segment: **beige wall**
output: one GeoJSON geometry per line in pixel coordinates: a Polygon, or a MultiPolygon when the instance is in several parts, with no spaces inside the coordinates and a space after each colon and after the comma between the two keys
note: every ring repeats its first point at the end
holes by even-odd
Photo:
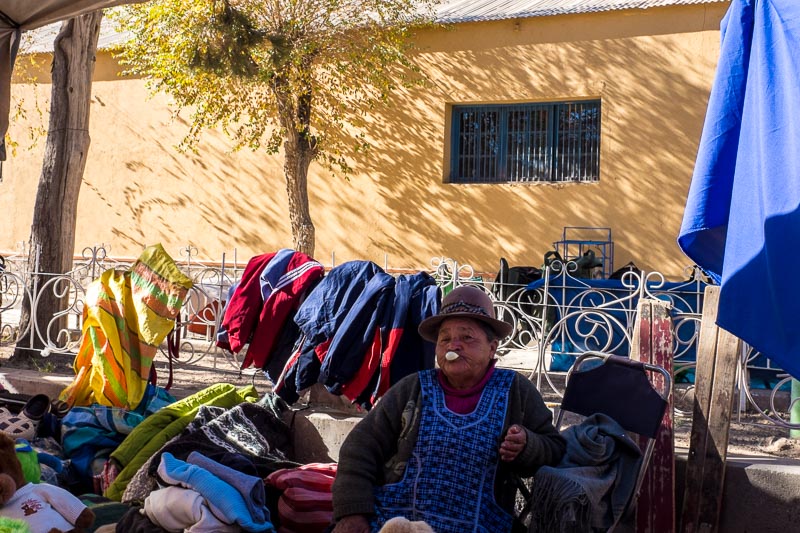
{"type": "MultiPolygon", "coordinates": [[[[347,181],[331,176],[313,164],[309,180],[311,210],[317,229],[317,258],[326,264],[364,258],[393,267],[425,268],[432,257],[447,256],[486,272],[496,272],[501,255],[514,264],[538,265],[566,226],[611,226],[617,267],[631,260],[641,267],[679,278],[687,261],[675,244],[719,49],[719,25],[727,3],[457,25],[454,29],[429,31],[419,36],[419,60],[434,85],[414,92],[400,92],[393,98],[394,110],[370,117],[367,135],[373,146],[370,156],[356,161],[356,173],[347,181]],[[581,98],[602,99],[601,175],[597,184],[454,185],[444,183],[447,115],[451,104],[482,102],[542,102],[581,98]]],[[[281,158],[247,152],[229,153],[230,144],[220,133],[209,133],[198,154],[180,154],[173,148],[186,132],[187,120],[170,121],[167,98],[161,94],[149,99],[142,80],[118,79],[114,62],[104,53],[99,56],[92,109],[92,144],[80,198],[77,247],[108,243],[112,255],[135,256],[143,246],[159,241],[177,258],[179,248],[193,243],[202,258],[215,260],[236,250],[239,259],[291,245],[281,158]]],[[[21,151],[5,163],[0,191],[0,212],[5,213],[0,249],[10,249],[28,237],[44,141],[30,151],[21,151]]],[[[24,144],[27,122],[14,120],[10,133],[24,144]]],[[[14,94],[27,94],[31,87],[16,85],[14,94]]],[[[40,99],[47,100],[50,88],[42,84],[40,99]]]]}

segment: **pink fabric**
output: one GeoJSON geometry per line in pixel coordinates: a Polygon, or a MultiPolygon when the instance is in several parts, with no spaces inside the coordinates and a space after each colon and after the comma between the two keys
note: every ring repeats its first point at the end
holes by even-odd
{"type": "Polygon", "coordinates": [[[460,390],[448,385],[441,371],[437,371],[437,379],[445,394],[445,401],[447,408],[456,413],[461,414],[469,414],[475,409],[479,401],[484,388],[491,377],[495,369],[495,360],[492,360],[486,373],[479,383],[469,389],[460,390]]]}

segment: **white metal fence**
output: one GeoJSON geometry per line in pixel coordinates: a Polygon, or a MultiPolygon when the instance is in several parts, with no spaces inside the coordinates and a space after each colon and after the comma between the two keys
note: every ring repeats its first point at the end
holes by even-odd
{"type": "MultiPolygon", "coordinates": [[[[677,382],[692,383],[705,284],[696,271],[687,271],[687,282],[670,282],[657,272],[643,273],[627,272],[618,280],[575,278],[575,264],[555,261],[544,269],[542,279],[529,285],[515,285],[498,278],[490,279],[477,275],[470,266],[445,257],[433,259],[428,267],[444,293],[463,283],[480,286],[493,298],[498,316],[514,325],[514,333],[500,347],[499,352],[520,362],[543,392],[560,395],[563,389],[563,376],[576,356],[588,349],[626,355],[630,349],[638,299],[655,298],[668,302],[671,311],[674,337],[673,354],[677,382]]],[[[38,273],[40,282],[31,289],[27,286],[37,267],[29,268],[26,254],[8,254],[0,275],[0,346],[33,349],[35,339],[42,345],[41,354],[47,356],[54,353],[75,354],[79,346],[86,289],[106,268],[127,269],[132,262],[108,257],[103,246],[84,248],[71,271],[65,274],[38,273]],[[20,312],[24,298],[30,298],[33,317],[37,315],[37,305],[48,291],[62,299],[62,308],[52,316],[20,326],[20,312]],[[23,338],[28,338],[27,346],[20,343],[23,338]]],[[[214,341],[229,289],[241,276],[245,265],[224,256],[217,263],[198,261],[196,249],[190,245],[178,251],[176,264],[195,282],[176,324],[180,333],[180,357],[172,361],[180,367],[209,357],[230,369],[239,369],[244,354],[235,355],[218,347],[214,341]]],[[[780,426],[795,428],[789,421],[789,377],[773,366],[767,358],[745,346],[739,364],[739,416],[748,410],[760,413],[765,420],[780,426]]],[[[165,358],[170,357],[165,345],[161,352],[165,358]]]]}

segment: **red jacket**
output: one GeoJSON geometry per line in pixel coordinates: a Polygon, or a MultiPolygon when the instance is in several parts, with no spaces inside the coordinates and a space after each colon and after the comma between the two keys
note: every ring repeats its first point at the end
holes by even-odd
{"type": "Polygon", "coordinates": [[[306,294],[324,276],[324,269],[322,265],[308,256],[299,252],[293,252],[282,274],[265,301],[262,298],[261,275],[277,254],[270,253],[252,257],[246,267],[239,284],[228,303],[222,325],[227,332],[231,351],[237,353],[249,342],[247,353],[241,368],[252,366],[264,368],[270,360],[284,326],[293,316],[306,294]]]}

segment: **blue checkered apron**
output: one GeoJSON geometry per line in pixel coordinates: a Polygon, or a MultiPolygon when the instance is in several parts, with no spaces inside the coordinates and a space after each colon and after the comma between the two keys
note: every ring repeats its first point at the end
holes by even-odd
{"type": "Polygon", "coordinates": [[[419,435],[402,481],[376,488],[376,517],[371,525],[376,532],[386,521],[398,515],[413,520],[424,520],[438,533],[458,533],[475,532],[496,533],[510,531],[513,518],[497,504],[494,498],[494,483],[498,454],[507,407],[507,396],[514,374],[512,370],[496,369],[483,391],[479,403],[473,412],[465,415],[454,413],[445,406],[444,392],[436,381],[435,370],[419,372],[422,394],[422,408],[419,435]]]}

